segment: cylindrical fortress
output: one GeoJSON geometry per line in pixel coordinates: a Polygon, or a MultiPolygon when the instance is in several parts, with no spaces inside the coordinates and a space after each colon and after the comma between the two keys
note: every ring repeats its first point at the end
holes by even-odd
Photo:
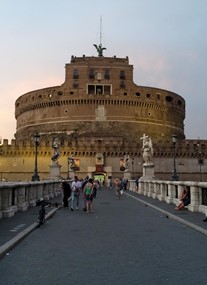
{"type": "Polygon", "coordinates": [[[133,66],[129,64],[128,58],[104,57],[76,57],[72,56],[70,64],[66,64],[66,71],[65,82],[59,86],[50,87],[29,92],[23,95],[16,100],[15,109],[15,114],[17,122],[16,133],[16,140],[31,137],[37,132],[43,135],[48,135],[56,133],[64,133],[69,134],[76,131],[85,137],[98,136],[114,137],[121,136],[123,140],[130,141],[139,140],[145,132],[154,142],[160,140],[164,141],[171,140],[172,134],[176,134],[179,139],[184,139],[185,100],[180,96],[172,92],[161,89],[136,85],[133,81],[133,66]]]}

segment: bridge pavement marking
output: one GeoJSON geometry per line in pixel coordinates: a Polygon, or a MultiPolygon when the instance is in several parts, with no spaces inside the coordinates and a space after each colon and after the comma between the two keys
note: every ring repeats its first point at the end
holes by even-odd
{"type": "MultiPolygon", "coordinates": [[[[35,222],[32,224],[24,230],[18,234],[13,238],[0,247],[0,258],[2,257],[17,244],[28,235],[36,228],[38,227],[38,223],[36,222],[35,222]]],[[[45,218],[46,220],[53,216],[59,209],[60,208],[56,208],[47,213],[45,218]]]]}
{"type": "Polygon", "coordinates": [[[123,193],[128,196],[129,196],[134,199],[156,210],[166,215],[170,218],[171,218],[176,221],[181,223],[184,224],[184,225],[194,229],[194,230],[198,231],[203,234],[207,236],[207,230],[206,230],[203,228],[192,223],[181,218],[176,216],[177,215],[171,214],[171,213],[156,206],[155,206],[152,204],[134,196],[128,193],[124,192],[123,193]]]}

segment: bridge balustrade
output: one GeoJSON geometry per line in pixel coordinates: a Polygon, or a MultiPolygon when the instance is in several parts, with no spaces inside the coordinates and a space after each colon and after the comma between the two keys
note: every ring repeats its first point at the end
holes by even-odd
{"type": "MultiPolygon", "coordinates": [[[[0,218],[5,217],[10,217],[14,216],[17,211],[26,211],[30,207],[36,205],[36,201],[42,198],[46,200],[56,197],[61,194],[60,181],[58,180],[44,180],[46,181],[28,182],[4,182],[0,183],[0,218]]],[[[194,212],[199,212],[203,213],[207,216],[207,182],[175,181],[149,180],[151,181],[139,181],[138,188],[135,180],[129,180],[129,190],[145,196],[151,197],[154,199],[158,199],[167,203],[171,203],[177,205],[179,202],[179,198],[181,195],[182,190],[185,185],[190,187],[191,203],[188,207],[188,210],[194,212]]]]}
{"type": "Polygon", "coordinates": [[[26,211],[30,207],[36,205],[36,201],[42,198],[46,200],[56,197],[61,194],[60,181],[58,180],[44,180],[46,181],[24,182],[0,182],[0,218],[5,217],[10,217],[14,216],[17,211],[26,211]]]}
{"type": "Polygon", "coordinates": [[[190,187],[190,191],[191,201],[190,205],[188,205],[188,210],[194,212],[199,212],[203,213],[207,216],[207,182],[203,182],[181,181],[164,181],[160,180],[138,181],[138,188],[135,180],[129,180],[129,190],[145,196],[151,197],[167,203],[171,203],[177,205],[179,202],[179,198],[185,185],[190,187]]]}

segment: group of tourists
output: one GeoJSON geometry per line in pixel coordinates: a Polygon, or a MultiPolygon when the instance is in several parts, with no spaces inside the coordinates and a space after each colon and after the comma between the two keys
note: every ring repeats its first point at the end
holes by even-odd
{"type": "Polygon", "coordinates": [[[99,185],[99,181],[88,177],[87,175],[85,179],[80,179],[79,180],[77,176],[75,176],[73,181],[72,181],[71,185],[65,180],[62,181],[61,184],[63,195],[63,207],[65,208],[69,208],[69,201],[71,201],[70,203],[70,207],[71,211],[78,210],[79,208],[80,200],[81,195],[82,197],[82,207],[85,212],[90,213],[94,212],[93,199],[96,198],[97,192],[100,187],[99,185]]]}
{"type": "MultiPolygon", "coordinates": [[[[82,209],[88,213],[93,213],[94,211],[94,198],[96,198],[97,192],[101,187],[101,185],[99,181],[88,177],[87,175],[85,179],[79,179],[78,176],[74,176],[74,180],[70,183],[66,180],[62,180],[61,185],[63,196],[63,207],[65,208],[69,208],[69,201],[70,203],[70,210],[73,211],[78,210],[80,205],[80,200],[82,197],[82,209]]],[[[109,184],[109,190],[114,189],[117,199],[120,199],[123,192],[123,190],[127,190],[127,188],[128,180],[123,178],[124,179],[118,179],[120,178],[112,179],[111,177],[109,184]]]]}

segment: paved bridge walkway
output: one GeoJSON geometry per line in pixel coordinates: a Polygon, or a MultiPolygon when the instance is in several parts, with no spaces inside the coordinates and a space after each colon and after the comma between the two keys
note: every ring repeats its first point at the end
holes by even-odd
{"type": "MultiPolygon", "coordinates": [[[[95,213],[87,214],[81,210],[71,211],[67,209],[61,209],[43,226],[34,230],[16,246],[7,252],[0,261],[0,284],[38,285],[87,284],[105,284],[109,285],[113,284],[168,285],[175,284],[202,285],[207,284],[207,223],[203,223],[204,216],[187,211],[175,212],[174,206],[130,192],[126,192],[121,199],[117,200],[114,192],[107,189],[99,190],[95,203],[95,213]]],[[[19,213],[13,218],[0,220],[0,237],[1,249],[10,238],[14,238],[28,229],[36,219],[38,208],[35,207],[24,213],[19,213]]],[[[53,213],[56,209],[49,209],[53,213]]]]}

